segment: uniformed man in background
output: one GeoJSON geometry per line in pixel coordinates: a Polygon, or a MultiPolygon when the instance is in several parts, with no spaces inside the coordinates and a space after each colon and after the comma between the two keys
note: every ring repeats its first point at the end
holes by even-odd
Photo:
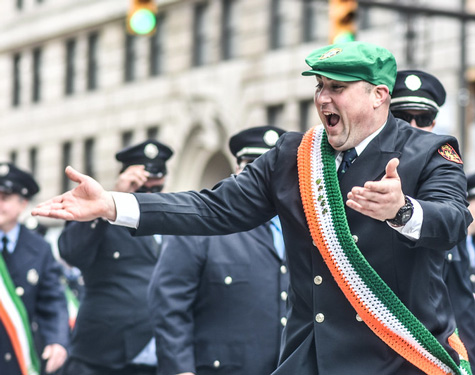
{"type": "Polygon", "coordinates": [[[54,257],[50,246],[41,235],[28,229],[24,225],[19,223],[20,216],[28,206],[28,202],[40,189],[31,174],[18,168],[10,163],[0,163],[0,248],[1,252],[0,267],[0,375],[20,375],[28,368],[29,374],[37,373],[42,368],[42,373],[54,373],[61,367],[66,359],[69,337],[68,314],[63,286],[60,281],[62,269],[54,257]],[[41,346],[35,350],[33,342],[41,346]],[[27,316],[21,316],[25,312],[27,316]]]}
{"type": "MultiPolygon", "coordinates": [[[[59,239],[59,249],[61,257],[69,264],[81,270],[85,285],[85,293],[81,302],[72,338],[70,356],[62,375],[155,375],[156,367],[155,341],[147,307],[147,287],[159,255],[160,245],[154,236],[144,237],[133,237],[127,229],[111,225],[105,220],[98,219],[90,222],[71,222],[67,224],[59,239]],[[88,254],[83,253],[88,248],[88,254]]],[[[166,162],[172,155],[172,150],[167,146],[155,140],[149,140],[124,149],[116,154],[116,159],[123,164],[114,189],[123,192],[153,192],[162,190],[167,172],[166,162]]]]}
{"type": "MultiPolygon", "coordinates": [[[[436,124],[436,117],[441,107],[446,101],[446,92],[441,82],[434,75],[418,70],[403,70],[397,72],[396,81],[391,101],[390,109],[394,116],[409,122],[412,126],[432,133],[436,124]]],[[[475,366],[475,301],[470,280],[470,261],[466,241],[464,240],[446,253],[443,273],[443,277],[449,291],[450,298],[455,315],[460,336],[468,352],[471,363],[475,366]]]]}
{"type": "MultiPolygon", "coordinates": [[[[269,222],[249,231],[220,236],[167,236],[161,257],[151,280],[149,295],[150,311],[153,321],[157,345],[158,375],[260,375],[269,374],[277,367],[282,329],[286,322],[286,306],[288,279],[285,251],[278,216],[269,222]]],[[[236,173],[240,173],[244,167],[273,147],[284,130],[269,125],[243,130],[230,139],[229,146],[237,162],[236,173]]]]}

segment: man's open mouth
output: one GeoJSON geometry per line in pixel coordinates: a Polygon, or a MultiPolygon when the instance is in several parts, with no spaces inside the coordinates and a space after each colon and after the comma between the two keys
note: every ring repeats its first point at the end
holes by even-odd
{"type": "Polygon", "coordinates": [[[340,116],[334,113],[330,112],[325,112],[322,114],[324,114],[326,121],[327,126],[332,127],[336,125],[339,121],[340,120],[340,116]]]}

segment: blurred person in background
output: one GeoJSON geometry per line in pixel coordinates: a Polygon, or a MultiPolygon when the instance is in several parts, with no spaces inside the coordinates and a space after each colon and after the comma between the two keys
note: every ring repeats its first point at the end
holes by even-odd
{"type": "MultiPolygon", "coordinates": [[[[446,92],[441,82],[434,76],[426,72],[418,70],[402,70],[397,73],[396,81],[391,101],[390,110],[396,118],[400,118],[408,122],[414,127],[426,131],[432,132],[436,124],[436,117],[441,106],[446,102],[446,92]]],[[[465,239],[446,253],[443,273],[443,277],[448,289],[460,336],[468,352],[472,367],[475,363],[475,302],[470,276],[470,260],[465,239]]]]}
{"type": "MultiPolygon", "coordinates": [[[[112,225],[105,220],[98,219],[88,222],[68,222],[59,239],[59,251],[62,258],[70,265],[76,267],[81,271],[85,286],[85,292],[80,304],[78,314],[72,336],[70,355],[62,375],[156,375],[156,364],[155,341],[147,307],[147,287],[160,251],[161,236],[133,237],[128,229],[112,225]]],[[[124,149],[116,154],[116,159],[123,164],[114,189],[121,192],[157,192],[163,189],[167,173],[166,162],[172,155],[172,150],[167,146],[155,140],[148,140],[141,143],[124,149]]]]}
{"type": "MultiPolygon", "coordinates": [[[[276,216],[271,221],[252,230],[221,236],[168,236],[163,247],[163,251],[152,278],[149,291],[149,302],[156,338],[159,375],[261,375],[270,374],[277,367],[282,329],[286,322],[286,306],[288,282],[287,265],[280,222],[276,216]]],[[[285,131],[270,125],[246,129],[231,137],[229,144],[231,151],[236,158],[236,175],[261,155],[270,150],[285,131]]]]}
{"type": "MultiPolygon", "coordinates": [[[[468,228],[467,244],[467,248],[469,256],[470,262],[470,280],[472,287],[473,294],[475,291],[475,223],[472,222],[468,228]]],[[[467,176],[467,199],[469,203],[469,209],[473,217],[475,217],[475,172],[467,176]]]]}
{"type": "Polygon", "coordinates": [[[67,349],[69,338],[68,315],[63,285],[61,283],[61,267],[54,257],[50,246],[40,234],[28,229],[24,225],[19,223],[20,216],[27,208],[29,200],[39,191],[39,187],[31,174],[18,168],[10,163],[0,163],[0,248],[1,252],[0,263],[0,375],[14,375],[25,374],[26,369],[35,373],[41,369],[41,373],[52,374],[60,369],[67,357],[67,349]]]}

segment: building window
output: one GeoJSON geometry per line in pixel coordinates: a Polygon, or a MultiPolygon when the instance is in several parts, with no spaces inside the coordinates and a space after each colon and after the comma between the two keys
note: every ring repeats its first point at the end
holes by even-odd
{"type": "Polygon", "coordinates": [[[38,171],[37,164],[37,148],[33,147],[29,149],[29,169],[31,173],[34,177],[37,177],[37,169],[38,171]]]}
{"type": "Polygon", "coordinates": [[[159,131],[159,127],[157,126],[152,126],[154,127],[149,127],[146,132],[147,139],[158,139],[159,131]]]}
{"type": "Polygon", "coordinates": [[[237,5],[236,7],[237,1],[235,0],[222,0],[222,12],[221,35],[221,56],[223,60],[227,60],[232,58],[236,56],[236,50],[237,28],[238,25],[236,11],[237,5]]]}
{"type": "Polygon", "coordinates": [[[123,132],[121,137],[122,139],[122,147],[124,148],[132,145],[133,137],[133,131],[126,131],[124,132],[123,132]]]}
{"type": "Polygon", "coordinates": [[[16,53],[13,57],[13,80],[12,105],[15,107],[20,105],[20,94],[21,90],[20,79],[20,69],[21,55],[16,53]]]}
{"type": "Polygon", "coordinates": [[[41,72],[42,52],[41,48],[35,48],[33,51],[33,74],[32,85],[33,83],[32,90],[32,102],[39,102],[41,98],[41,72]]]}
{"type": "Polygon", "coordinates": [[[270,16],[271,14],[270,25],[270,49],[277,49],[283,46],[283,21],[282,0],[271,0],[271,9],[270,16]]]}
{"type": "Polygon", "coordinates": [[[66,61],[65,84],[65,95],[73,95],[75,87],[75,71],[76,49],[76,39],[71,39],[66,42],[66,61]]]}
{"type": "Polygon", "coordinates": [[[90,175],[88,176],[94,177],[95,175],[95,142],[93,138],[89,138],[85,140],[84,145],[84,158],[85,174],[90,175]]]}
{"type": "Polygon", "coordinates": [[[314,41],[318,39],[316,26],[317,24],[317,12],[316,8],[317,4],[314,0],[304,0],[302,8],[303,13],[302,14],[302,38],[303,42],[309,42],[314,41]]]}
{"type": "Polygon", "coordinates": [[[12,164],[16,165],[18,157],[18,155],[17,151],[11,151],[9,155],[9,159],[12,164]]]}
{"type": "Polygon", "coordinates": [[[206,64],[207,48],[207,34],[206,32],[208,24],[207,19],[208,7],[208,3],[199,3],[195,5],[194,11],[193,34],[193,45],[192,62],[193,66],[200,66],[206,64]]]}
{"type": "Polygon", "coordinates": [[[69,179],[64,172],[65,168],[71,164],[72,149],[72,145],[71,142],[65,142],[62,146],[62,161],[61,168],[62,166],[61,174],[62,178],[61,185],[62,192],[68,191],[71,187],[71,183],[69,179]]]}
{"type": "Polygon", "coordinates": [[[150,37],[150,75],[153,76],[159,75],[163,72],[163,68],[164,40],[164,29],[165,15],[161,14],[157,16],[157,22],[155,34],[150,37]]]}
{"type": "Polygon", "coordinates": [[[283,114],[284,106],[281,104],[277,105],[274,105],[267,107],[267,123],[272,126],[279,127],[283,127],[283,114]]]}
{"type": "Polygon", "coordinates": [[[98,83],[98,37],[98,33],[91,33],[88,37],[88,41],[87,70],[87,90],[92,91],[98,88],[98,83]]]}
{"type": "Polygon", "coordinates": [[[124,78],[126,82],[132,82],[135,78],[135,55],[136,37],[130,34],[126,34],[125,45],[125,59],[124,78]]]}
{"type": "Polygon", "coordinates": [[[313,117],[312,116],[312,112],[316,110],[315,109],[314,101],[311,99],[307,100],[303,100],[299,102],[299,130],[302,132],[308,131],[307,130],[314,125],[311,122],[313,117]]]}

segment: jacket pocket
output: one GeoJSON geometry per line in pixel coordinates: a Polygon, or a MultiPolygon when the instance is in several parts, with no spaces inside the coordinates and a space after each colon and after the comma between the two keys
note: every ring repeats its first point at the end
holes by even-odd
{"type": "Polygon", "coordinates": [[[218,343],[196,342],[196,366],[199,374],[201,369],[212,369],[224,371],[224,369],[239,369],[245,361],[244,355],[245,351],[244,343],[218,343]]]}

